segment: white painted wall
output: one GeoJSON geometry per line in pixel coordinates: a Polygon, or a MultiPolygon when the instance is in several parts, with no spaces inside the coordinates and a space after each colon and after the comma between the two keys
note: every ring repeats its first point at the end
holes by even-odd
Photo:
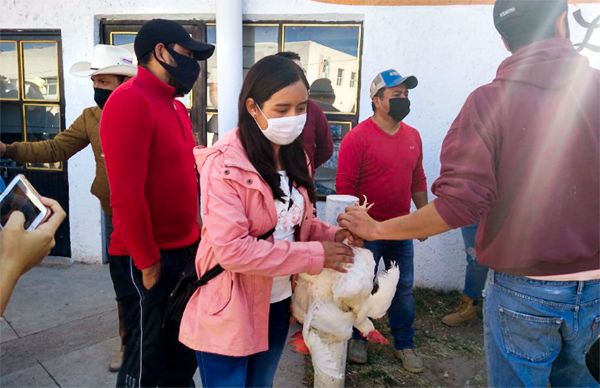
{"type": "MultiPolygon", "coordinates": [[[[379,70],[395,67],[403,74],[410,73],[419,78],[419,86],[411,92],[412,110],[406,121],[420,130],[424,145],[424,167],[430,185],[439,173],[439,154],[441,143],[449,126],[469,93],[476,87],[493,79],[497,66],[507,55],[492,22],[492,6],[388,7],[344,6],[319,3],[308,0],[245,0],[243,4],[244,20],[364,21],[364,31],[360,108],[361,121],[371,114],[368,88],[373,77],[379,70]]],[[[9,11],[0,13],[0,27],[5,28],[61,28],[63,38],[63,60],[66,70],[72,63],[86,58],[91,52],[92,45],[98,42],[98,18],[143,19],[153,17],[214,20],[215,1],[181,0],[174,2],[150,2],[139,0],[84,1],[62,0],[32,0],[25,2],[0,0],[0,9],[9,11]]],[[[71,230],[73,257],[78,260],[99,260],[101,251],[98,201],[88,193],[94,170],[91,150],[86,150],[72,159],[69,166],[71,230]]],[[[462,288],[465,262],[462,241],[458,230],[415,244],[416,285],[449,289],[462,288]]],[[[65,75],[67,122],[71,122],[83,108],[93,104],[90,82],[65,75]]],[[[600,13],[600,4],[583,4],[579,6],[590,19],[600,13]]],[[[571,19],[572,41],[580,42],[585,32],[571,19]]],[[[600,31],[596,31],[594,43],[600,46],[600,31]]],[[[600,55],[596,55],[592,61],[600,69],[600,55]]]]}

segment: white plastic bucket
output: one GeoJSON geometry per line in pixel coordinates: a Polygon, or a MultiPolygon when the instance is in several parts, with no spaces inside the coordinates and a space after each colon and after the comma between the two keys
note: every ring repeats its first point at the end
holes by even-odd
{"type": "Polygon", "coordinates": [[[359,200],[357,197],[349,195],[341,195],[334,194],[326,196],[326,208],[325,221],[332,225],[337,225],[337,219],[338,215],[344,212],[346,207],[358,204],[359,200]]]}

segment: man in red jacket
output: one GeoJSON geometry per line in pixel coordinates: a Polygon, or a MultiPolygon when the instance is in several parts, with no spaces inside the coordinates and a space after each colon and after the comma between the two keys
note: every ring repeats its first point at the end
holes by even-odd
{"type": "Polygon", "coordinates": [[[185,106],[174,97],[188,94],[199,75],[199,60],[205,60],[213,54],[214,46],[193,40],[180,24],[168,20],[154,19],[143,25],[135,39],[134,48],[139,64],[138,75],[114,91],[105,106],[100,126],[100,132],[110,189],[110,200],[113,211],[113,232],[109,249],[111,256],[110,265],[118,300],[122,303],[125,316],[125,350],[123,363],[117,378],[117,386],[193,386],[192,377],[196,368],[195,353],[178,342],[177,333],[161,332],[161,322],[166,301],[181,273],[193,265],[199,235],[198,214],[198,187],[192,152],[194,145],[191,122],[185,106]]]}
{"type": "MultiPolygon", "coordinates": [[[[413,76],[402,77],[397,71],[391,69],[379,73],[372,82],[370,90],[374,115],[360,123],[345,136],[340,147],[336,180],[336,190],[338,194],[354,195],[360,198],[364,195],[373,206],[371,212],[376,219],[382,221],[410,213],[411,199],[419,209],[427,204],[427,185],[422,163],[422,146],[420,136],[417,130],[402,121],[409,112],[410,102],[408,98],[409,90],[417,86],[417,79],[413,76]]],[[[365,247],[371,250],[377,263],[382,257],[387,268],[393,262],[400,267],[400,279],[388,313],[389,322],[394,339],[394,353],[406,370],[416,373],[424,370],[421,358],[414,351],[414,330],[412,326],[415,318],[415,309],[412,289],[414,276],[413,263],[413,241],[408,239],[389,241],[365,241],[365,247]]],[[[350,343],[348,358],[357,363],[367,363],[367,343],[356,333],[350,343]]]]}
{"type": "Polygon", "coordinates": [[[444,140],[441,156],[441,174],[431,189],[438,197],[433,203],[410,215],[378,223],[362,211],[351,209],[340,218],[340,224],[366,239],[409,238],[428,236],[473,223],[481,217],[476,244],[478,260],[491,269],[485,292],[484,331],[488,370],[488,384],[494,386],[596,386],[595,381],[585,366],[585,354],[600,333],[600,170],[600,71],[591,68],[587,60],[576,52],[568,39],[567,0],[524,1],[520,0],[497,0],[494,9],[494,23],[511,54],[500,66],[494,81],[477,89],[470,95],[444,140]]]}

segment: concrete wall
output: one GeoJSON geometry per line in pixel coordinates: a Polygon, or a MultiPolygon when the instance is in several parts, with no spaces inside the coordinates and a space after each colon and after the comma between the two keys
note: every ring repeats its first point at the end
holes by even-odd
{"type": "MultiPolygon", "coordinates": [[[[440,145],[449,126],[469,93],[477,86],[492,80],[499,62],[508,56],[492,24],[492,6],[389,7],[345,6],[319,3],[307,0],[250,0],[243,3],[244,20],[364,21],[360,114],[361,120],[371,115],[368,85],[378,70],[395,67],[402,73],[410,73],[419,77],[419,87],[411,91],[412,111],[406,121],[420,130],[423,139],[425,171],[430,185],[438,175],[440,145]]],[[[98,43],[98,19],[102,17],[125,19],[144,19],[156,16],[171,18],[214,20],[215,1],[181,0],[174,2],[150,2],[139,0],[85,1],[61,0],[35,0],[24,2],[0,0],[0,27],[5,28],[61,28],[63,40],[63,61],[67,70],[73,62],[88,58],[93,44],[98,43]]],[[[71,236],[74,258],[78,260],[98,260],[101,252],[99,207],[96,199],[89,194],[94,168],[91,150],[87,149],[71,160],[69,165],[71,236]]],[[[463,287],[464,255],[460,233],[454,231],[415,244],[416,285],[448,289],[463,287]]],[[[94,105],[89,81],[65,75],[67,123],[71,122],[85,106],[94,105]]],[[[600,4],[580,4],[580,8],[589,21],[600,14],[600,4]]],[[[571,19],[572,41],[580,42],[586,32],[571,19]]],[[[600,46],[600,30],[591,41],[600,46]]],[[[595,65],[600,68],[600,54],[592,58],[595,65]]]]}

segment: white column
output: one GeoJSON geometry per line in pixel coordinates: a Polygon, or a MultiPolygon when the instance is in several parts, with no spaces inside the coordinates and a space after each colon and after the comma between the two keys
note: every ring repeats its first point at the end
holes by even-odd
{"type": "Polygon", "coordinates": [[[218,86],[218,130],[220,139],[226,133],[237,126],[237,119],[238,99],[243,79],[243,53],[242,30],[242,0],[216,0],[216,31],[218,86]]]}

